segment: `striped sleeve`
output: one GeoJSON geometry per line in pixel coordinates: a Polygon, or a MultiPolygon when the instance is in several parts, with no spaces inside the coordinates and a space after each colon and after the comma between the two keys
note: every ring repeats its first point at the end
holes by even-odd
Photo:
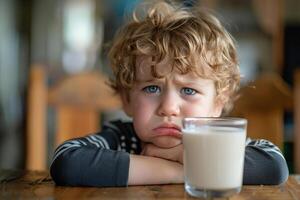
{"type": "Polygon", "coordinates": [[[287,179],[289,174],[286,162],[284,157],[279,148],[269,141],[263,139],[255,140],[247,139],[246,143],[244,171],[244,184],[257,184],[276,185],[284,183],[287,179]]]}
{"type": "Polygon", "coordinates": [[[102,136],[98,135],[91,135],[81,138],[69,140],[60,145],[60,146],[55,150],[52,162],[60,155],[69,150],[73,148],[78,148],[86,146],[88,146],[96,148],[103,148],[108,149],[110,148],[106,140],[102,136]]]}
{"type": "Polygon", "coordinates": [[[99,135],[98,134],[90,135],[80,138],[68,140],[62,144],[55,150],[52,162],[50,168],[50,172],[53,179],[57,185],[78,186],[126,186],[128,180],[129,158],[129,153],[114,149],[114,144],[118,143],[117,139],[114,135],[111,129],[107,129],[99,135]]]}

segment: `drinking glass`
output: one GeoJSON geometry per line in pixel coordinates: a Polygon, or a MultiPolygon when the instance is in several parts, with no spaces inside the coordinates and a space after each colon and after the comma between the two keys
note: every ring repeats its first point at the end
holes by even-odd
{"type": "Polygon", "coordinates": [[[228,197],[240,192],[242,186],[246,135],[247,120],[242,118],[212,118],[195,117],[191,118],[183,118],[183,129],[184,161],[184,174],[185,188],[186,192],[192,196],[205,198],[224,197],[228,197]]]}

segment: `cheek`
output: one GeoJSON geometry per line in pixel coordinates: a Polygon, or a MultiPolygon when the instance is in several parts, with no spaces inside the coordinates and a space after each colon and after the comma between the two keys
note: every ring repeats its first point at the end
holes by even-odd
{"type": "Polygon", "coordinates": [[[143,97],[141,97],[137,96],[133,101],[132,103],[133,113],[133,117],[136,118],[144,118],[144,117],[152,115],[153,111],[154,113],[155,106],[153,102],[151,99],[143,97]]]}
{"type": "Polygon", "coordinates": [[[198,117],[211,117],[213,116],[214,108],[214,99],[212,98],[201,98],[203,99],[194,102],[190,102],[185,104],[183,109],[182,110],[182,114],[183,116],[198,117]]]}
{"type": "Polygon", "coordinates": [[[140,97],[136,97],[132,103],[132,115],[134,127],[137,134],[143,141],[148,142],[147,135],[149,127],[150,124],[151,126],[152,117],[154,116],[155,108],[155,104],[148,99],[140,97]]]}

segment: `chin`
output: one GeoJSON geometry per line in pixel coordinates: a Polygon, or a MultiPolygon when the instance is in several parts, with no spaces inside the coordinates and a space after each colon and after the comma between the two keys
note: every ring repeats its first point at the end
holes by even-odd
{"type": "Polygon", "coordinates": [[[182,143],[182,140],[178,138],[170,136],[159,136],[154,139],[152,143],[157,146],[161,148],[171,148],[176,146],[182,143]]]}

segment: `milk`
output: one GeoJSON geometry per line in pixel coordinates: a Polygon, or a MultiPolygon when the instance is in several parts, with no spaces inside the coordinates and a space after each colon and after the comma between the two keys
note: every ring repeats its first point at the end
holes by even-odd
{"type": "Polygon", "coordinates": [[[184,165],[185,183],[192,187],[208,190],[223,190],[242,187],[244,157],[246,134],[245,129],[240,128],[222,127],[213,127],[205,126],[207,127],[196,128],[193,130],[183,130],[184,158],[184,165]]]}

